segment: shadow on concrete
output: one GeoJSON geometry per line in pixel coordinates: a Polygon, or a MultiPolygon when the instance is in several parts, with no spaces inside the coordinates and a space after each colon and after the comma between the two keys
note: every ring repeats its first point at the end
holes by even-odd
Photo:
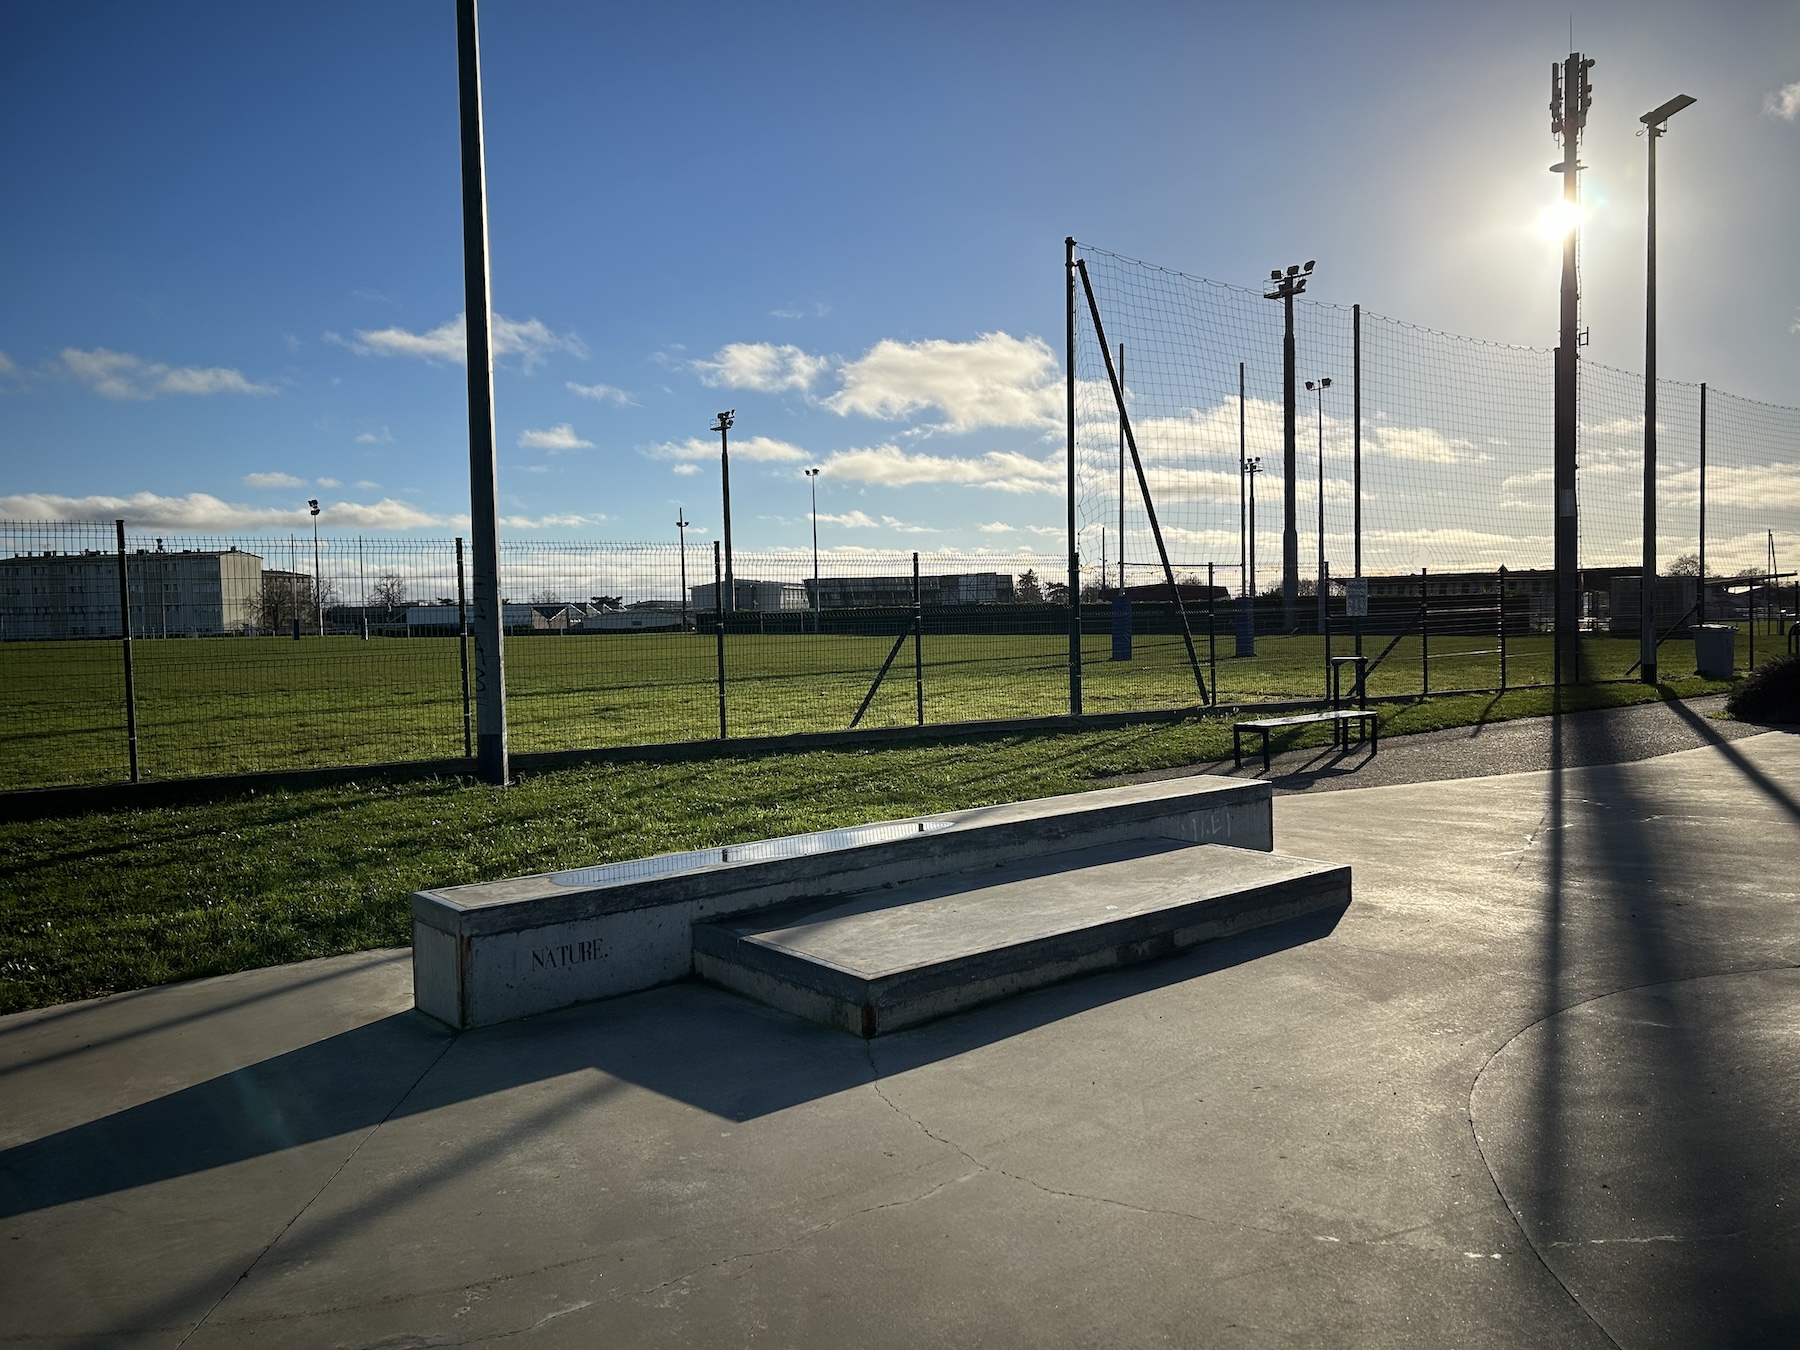
{"type": "MultiPolygon", "coordinates": [[[[691,982],[458,1035],[417,1011],[397,1014],[131,1108],[0,1152],[0,1219],[171,1179],[370,1129],[392,1117],[421,1113],[585,1071],[640,1087],[740,1123],[872,1082],[864,1041],[691,982]]],[[[881,1039],[884,1059],[895,1073],[965,1052],[1139,993],[1199,977],[1327,936],[1345,911],[1341,906],[1200,947],[1164,960],[1078,979],[881,1039]]]]}
{"type": "MultiPolygon", "coordinates": [[[[1681,840],[1655,824],[1670,807],[1608,754],[1613,722],[1559,717],[1553,723],[1549,802],[1541,828],[1545,845],[1541,1015],[1530,1036],[1529,1085],[1519,1119],[1483,1122],[1483,1132],[1516,1139],[1494,1175],[1537,1253],[1616,1344],[1765,1345],[1794,1332],[1795,1274],[1777,1256],[1795,1222],[1770,1203],[1790,1178],[1795,1141],[1768,1112],[1746,1111],[1741,1075],[1755,1054],[1731,1026],[1694,1016],[1696,1002],[1667,992],[1731,964],[1731,912],[1710,902],[1681,840]],[[1604,1035],[1570,1014],[1619,991],[1636,991],[1647,1011],[1604,1023],[1604,1035]],[[1578,788],[1566,775],[1569,760],[1587,765],[1578,788]],[[1655,1130],[1633,1129],[1642,1119],[1660,1122],[1655,1130]]],[[[1691,711],[1673,704],[1694,729],[1788,815],[1800,818],[1792,798],[1691,711]]]]}

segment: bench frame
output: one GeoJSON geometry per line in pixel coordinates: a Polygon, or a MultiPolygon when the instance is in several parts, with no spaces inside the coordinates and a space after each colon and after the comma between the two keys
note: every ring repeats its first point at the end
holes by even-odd
{"type": "Polygon", "coordinates": [[[1333,724],[1333,747],[1349,748],[1351,724],[1357,725],[1360,741],[1366,741],[1371,756],[1378,752],[1378,713],[1372,709],[1341,709],[1284,717],[1259,719],[1233,723],[1234,768],[1242,767],[1242,735],[1246,730],[1260,733],[1263,772],[1267,773],[1271,768],[1270,732],[1292,727],[1324,723],[1333,724]]]}

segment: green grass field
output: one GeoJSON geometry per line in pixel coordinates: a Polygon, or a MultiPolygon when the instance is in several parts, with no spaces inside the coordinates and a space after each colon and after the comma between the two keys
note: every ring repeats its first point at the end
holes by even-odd
{"type": "MultiPolygon", "coordinates": [[[[1229,720],[1208,718],[1094,731],[1011,734],[840,750],[729,756],[698,763],[598,765],[530,776],[508,790],[449,780],[337,785],[174,807],[124,810],[0,825],[0,1013],[153,984],[410,941],[407,895],[413,890],[1078,790],[1130,773],[1218,759],[1230,753],[1229,720]]],[[[1392,705],[1382,713],[1382,736],[1542,714],[1552,707],[1553,691],[1535,690],[1392,705]]],[[[1564,708],[1607,706],[1706,692],[1725,686],[1680,682],[1658,690],[1627,682],[1563,691],[1564,708]]],[[[1323,743],[1327,733],[1314,727],[1288,743],[1323,743]]]]}
{"type": "MultiPolygon", "coordinates": [[[[149,778],[455,756],[463,753],[463,719],[456,640],[333,638],[295,642],[277,639],[146,640],[134,643],[141,771],[149,778]]],[[[515,638],[506,647],[511,746],[522,752],[711,738],[718,734],[714,639],[709,633],[515,638]]],[[[128,773],[122,665],[117,643],[0,643],[0,789],[119,780],[128,773]]],[[[728,726],[734,736],[846,729],[893,640],[883,636],[734,634],[727,639],[728,726]]],[[[1067,711],[1067,639],[1056,635],[928,635],[923,640],[926,719],[934,723],[1060,714],[1067,711]]],[[[1084,641],[1084,709],[1094,713],[1193,705],[1199,700],[1179,637],[1138,637],[1131,662],[1111,662],[1109,637],[1091,636],[1084,641]]],[[[1319,698],[1324,693],[1323,642],[1315,637],[1259,637],[1256,658],[1233,659],[1229,634],[1219,634],[1217,668],[1220,698],[1227,702],[1319,698]]],[[[1495,637],[1431,637],[1428,684],[1435,690],[1495,687],[1501,682],[1495,637]]],[[[885,727],[915,721],[913,655],[908,642],[862,724],[885,727]]],[[[1424,687],[1418,637],[1405,637],[1369,680],[1372,695],[1417,695],[1424,687]]],[[[1551,673],[1548,637],[1510,639],[1507,677],[1511,687],[1543,683],[1551,673]]],[[[1623,676],[1638,654],[1632,639],[1586,638],[1583,674],[1598,681],[1623,676]]],[[[1673,677],[1692,671],[1691,644],[1672,640],[1663,649],[1663,669],[1673,677]]],[[[1389,645],[1373,636],[1364,642],[1371,658],[1389,645]]]]}

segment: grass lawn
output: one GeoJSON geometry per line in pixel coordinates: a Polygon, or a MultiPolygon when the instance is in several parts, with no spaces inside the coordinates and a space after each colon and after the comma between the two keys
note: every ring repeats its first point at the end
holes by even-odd
{"type": "MultiPolygon", "coordinates": [[[[536,775],[507,790],[442,780],[276,792],[224,802],[0,825],[0,1013],[170,981],[409,941],[408,893],[419,889],[1078,790],[1126,773],[1219,759],[1229,752],[1229,721],[1197,720],[1177,724],[717,759],[700,763],[605,765],[536,775]]],[[[1529,690],[1393,706],[1383,714],[1383,736],[1546,713],[1552,692],[1529,690]]],[[[1723,685],[1677,680],[1657,691],[1633,683],[1584,687],[1564,694],[1564,707],[1606,706],[1723,689],[1723,685]]]]}
{"type": "MultiPolygon", "coordinates": [[[[455,639],[195,639],[135,642],[140,761],[146,778],[454,756],[464,753],[461,684],[455,639]]],[[[709,738],[717,735],[716,656],[711,634],[641,634],[512,639],[506,649],[511,745],[520,752],[709,738]]],[[[127,773],[121,653],[114,642],[0,643],[0,789],[117,780],[127,773]]],[[[727,640],[728,725],[733,736],[846,729],[893,642],[892,636],[732,634],[727,640]]],[[[1068,639],[1059,635],[943,635],[926,633],[922,645],[926,720],[943,722],[1066,713],[1068,639]]],[[[1199,697],[1178,636],[1139,636],[1132,662],[1110,661],[1110,638],[1090,635],[1084,641],[1084,708],[1099,712],[1193,705],[1199,697]]],[[[1401,638],[1370,676],[1372,695],[1404,695],[1432,689],[1487,688],[1501,683],[1495,637],[1433,635],[1427,663],[1418,637],[1401,638]]],[[[1221,699],[1227,702],[1316,698],[1324,693],[1323,644],[1319,637],[1259,637],[1256,658],[1234,659],[1230,634],[1220,632],[1216,667],[1221,699]]],[[[907,643],[863,721],[871,727],[909,723],[916,718],[913,651],[907,643]]],[[[1636,657],[1635,640],[1596,638],[1584,640],[1584,673],[1597,680],[1622,676],[1636,657]]],[[[1549,677],[1550,639],[1535,637],[1509,640],[1507,682],[1517,687],[1549,677]]],[[[1663,669],[1673,675],[1692,670],[1691,644],[1674,640],[1664,646],[1663,669]]],[[[1389,648],[1389,638],[1369,637],[1364,646],[1371,659],[1389,648]]],[[[1203,631],[1197,638],[1203,666],[1208,652],[1203,631]]]]}

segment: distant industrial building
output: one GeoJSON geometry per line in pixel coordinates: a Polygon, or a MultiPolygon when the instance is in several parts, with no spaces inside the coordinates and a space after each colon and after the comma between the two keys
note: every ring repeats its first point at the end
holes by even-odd
{"type": "MultiPolygon", "coordinates": [[[[262,592],[261,558],[235,549],[216,551],[135,551],[126,555],[134,637],[185,637],[239,635],[254,630],[262,592]]],[[[0,559],[0,639],[25,640],[120,637],[119,562],[117,554],[91,551],[79,553],[40,553],[0,559]]]]}
{"type": "MultiPolygon", "coordinates": [[[[797,583],[734,578],[731,586],[736,611],[803,611],[812,608],[809,587],[797,583]]],[[[717,607],[714,583],[689,587],[693,608],[710,611],[717,607]]]]}
{"type": "MultiPolygon", "coordinates": [[[[927,606],[947,606],[1012,603],[1015,599],[1014,578],[1009,573],[987,572],[968,574],[921,575],[919,579],[920,603],[927,606]]],[[[911,575],[863,577],[825,577],[817,581],[820,607],[824,609],[901,606],[911,606],[913,581],[911,575]]],[[[803,588],[806,598],[801,607],[810,607],[813,582],[808,579],[803,588]]]]}

